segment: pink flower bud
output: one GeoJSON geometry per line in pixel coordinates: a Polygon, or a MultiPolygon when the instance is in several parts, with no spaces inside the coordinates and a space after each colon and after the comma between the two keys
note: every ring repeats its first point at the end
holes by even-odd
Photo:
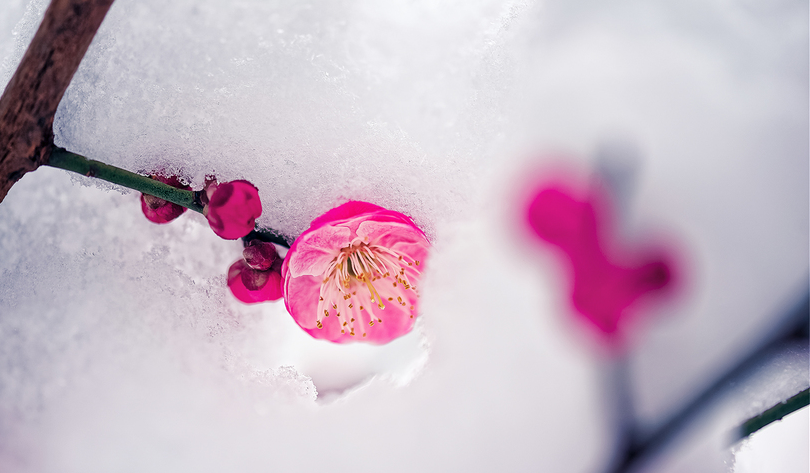
{"type": "MultiPolygon", "coordinates": [[[[183,214],[187,209],[181,206],[148,194],[141,194],[141,204],[142,210],[147,219],[154,223],[161,224],[168,223],[183,214]]],[[[176,188],[187,190],[192,190],[189,186],[182,184],[176,176],[165,177],[158,175],[152,175],[151,178],[176,188]]]]}
{"type": "Polygon", "coordinates": [[[218,184],[214,180],[208,183],[205,190],[208,201],[203,211],[213,231],[223,239],[237,239],[246,235],[254,229],[256,219],[262,214],[262,208],[257,189],[250,182],[243,180],[234,181],[218,184]]]}
{"type": "Polygon", "coordinates": [[[255,239],[253,239],[244,250],[243,254],[246,264],[251,268],[257,270],[268,270],[279,257],[275,245],[255,239]]]}
{"type": "Polygon", "coordinates": [[[383,344],[410,332],[418,315],[419,299],[417,287],[430,246],[425,234],[406,215],[364,202],[352,201],[335,208],[313,221],[312,225],[293,243],[282,266],[283,290],[286,307],[296,322],[313,337],[339,343],[360,341],[383,344]]]}
{"type": "Polygon", "coordinates": [[[266,270],[257,270],[250,267],[244,259],[238,261],[232,264],[228,272],[228,287],[237,299],[246,303],[255,303],[278,300],[282,297],[281,259],[277,257],[273,264],[266,270]]]}

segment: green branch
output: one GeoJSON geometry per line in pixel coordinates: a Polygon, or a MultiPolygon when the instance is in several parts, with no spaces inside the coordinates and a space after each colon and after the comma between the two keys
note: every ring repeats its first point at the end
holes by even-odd
{"type": "MultiPolygon", "coordinates": [[[[203,207],[198,198],[199,192],[185,190],[176,188],[145,176],[128,171],[120,168],[87,158],[59,147],[54,147],[47,165],[81,174],[85,176],[99,179],[154,196],[197,212],[202,213],[203,207]]],[[[290,245],[280,232],[270,229],[259,229],[253,231],[242,240],[246,243],[255,238],[261,240],[275,243],[288,248],[290,245]]]]}
{"type": "Polygon", "coordinates": [[[141,175],[76,154],[56,146],[52,151],[48,165],[54,167],[75,172],[88,177],[92,177],[123,186],[167,201],[198,212],[202,213],[203,208],[195,199],[194,192],[176,188],[145,176],[141,175]]]}

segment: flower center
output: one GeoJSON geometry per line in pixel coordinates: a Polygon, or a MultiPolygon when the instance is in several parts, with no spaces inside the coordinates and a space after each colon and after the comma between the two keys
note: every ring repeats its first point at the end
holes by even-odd
{"type": "Polygon", "coordinates": [[[394,250],[356,238],[348,247],[342,248],[325,271],[320,293],[316,326],[323,329],[322,319],[333,314],[337,317],[341,327],[341,333],[348,333],[352,336],[361,332],[364,338],[367,334],[365,330],[366,325],[372,327],[383,322],[382,318],[375,314],[375,310],[385,310],[387,304],[399,305],[393,314],[409,314],[413,319],[415,307],[409,301],[414,295],[418,298],[418,290],[410,281],[417,279],[421,272],[417,268],[420,262],[394,250]]]}

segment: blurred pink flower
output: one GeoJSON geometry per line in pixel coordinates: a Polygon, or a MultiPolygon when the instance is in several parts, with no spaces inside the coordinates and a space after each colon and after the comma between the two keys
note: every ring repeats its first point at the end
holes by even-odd
{"type": "MultiPolygon", "coordinates": [[[[187,209],[184,207],[167,201],[151,195],[141,193],[141,204],[142,210],[147,219],[154,223],[161,224],[168,223],[183,214],[187,209]]],[[[189,186],[182,184],[179,179],[175,176],[166,177],[158,175],[152,175],[151,178],[176,188],[187,190],[192,190],[189,186]]]]}
{"type": "Polygon", "coordinates": [[[262,208],[256,187],[248,181],[240,180],[218,184],[214,179],[206,183],[205,192],[206,202],[204,206],[203,213],[206,217],[212,230],[223,239],[237,239],[246,235],[254,229],[256,219],[262,214],[262,208]]]}
{"type": "Polygon", "coordinates": [[[670,259],[660,251],[647,250],[619,251],[617,246],[611,244],[611,217],[608,199],[593,191],[586,199],[577,199],[570,187],[562,182],[542,187],[536,190],[528,207],[526,216],[529,225],[539,238],[560,248],[565,254],[573,273],[573,283],[571,301],[576,310],[606,335],[616,332],[627,308],[644,294],[663,288],[671,282],[672,274],[670,259]]]}
{"type": "Polygon", "coordinates": [[[246,303],[254,303],[279,300],[282,296],[282,279],[280,273],[282,262],[273,244],[253,239],[243,251],[243,258],[232,264],[228,272],[228,286],[235,297],[239,300],[246,303]]]}
{"type": "Polygon", "coordinates": [[[365,202],[351,201],[329,211],[313,221],[310,227],[293,243],[282,267],[284,300],[288,310],[298,324],[313,337],[340,343],[359,341],[384,344],[410,331],[418,314],[419,298],[417,286],[430,245],[425,235],[406,215],[365,202]]]}

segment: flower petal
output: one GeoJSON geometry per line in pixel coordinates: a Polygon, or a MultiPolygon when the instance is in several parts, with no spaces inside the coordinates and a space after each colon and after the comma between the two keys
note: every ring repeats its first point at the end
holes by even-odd
{"type": "Polygon", "coordinates": [[[423,232],[412,224],[406,224],[399,221],[388,221],[366,220],[359,224],[356,232],[358,237],[367,238],[369,243],[378,244],[384,246],[389,247],[395,243],[404,241],[417,242],[425,242],[426,240],[423,232]]]}
{"type": "Polygon", "coordinates": [[[303,328],[316,328],[316,312],[319,300],[319,296],[321,280],[316,277],[305,275],[293,278],[288,275],[284,280],[284,284],[283,288],[285,305],[289,313],[298,315],[295,319],[298,324],[303,328]]]}
{"type": "Polygon", "coordinates": [[[288,254],[285,264],[289,269],[292,277],[323,275],[328,266],[340,249],[350,244],[352,239],[351,231],[347,227],[326,225],[316,231],[306,232],[295,241],[288,254]]]}
{"type": "Polygon", "coordinates": [[[312,221],[309,231],[315,230],[325,225],[334,225],[341,221],[350,219],[361,214],[378,211],[386,210],[376,205],[360,201],[350,201],[330,210],[321,216],[312,221]]]}

